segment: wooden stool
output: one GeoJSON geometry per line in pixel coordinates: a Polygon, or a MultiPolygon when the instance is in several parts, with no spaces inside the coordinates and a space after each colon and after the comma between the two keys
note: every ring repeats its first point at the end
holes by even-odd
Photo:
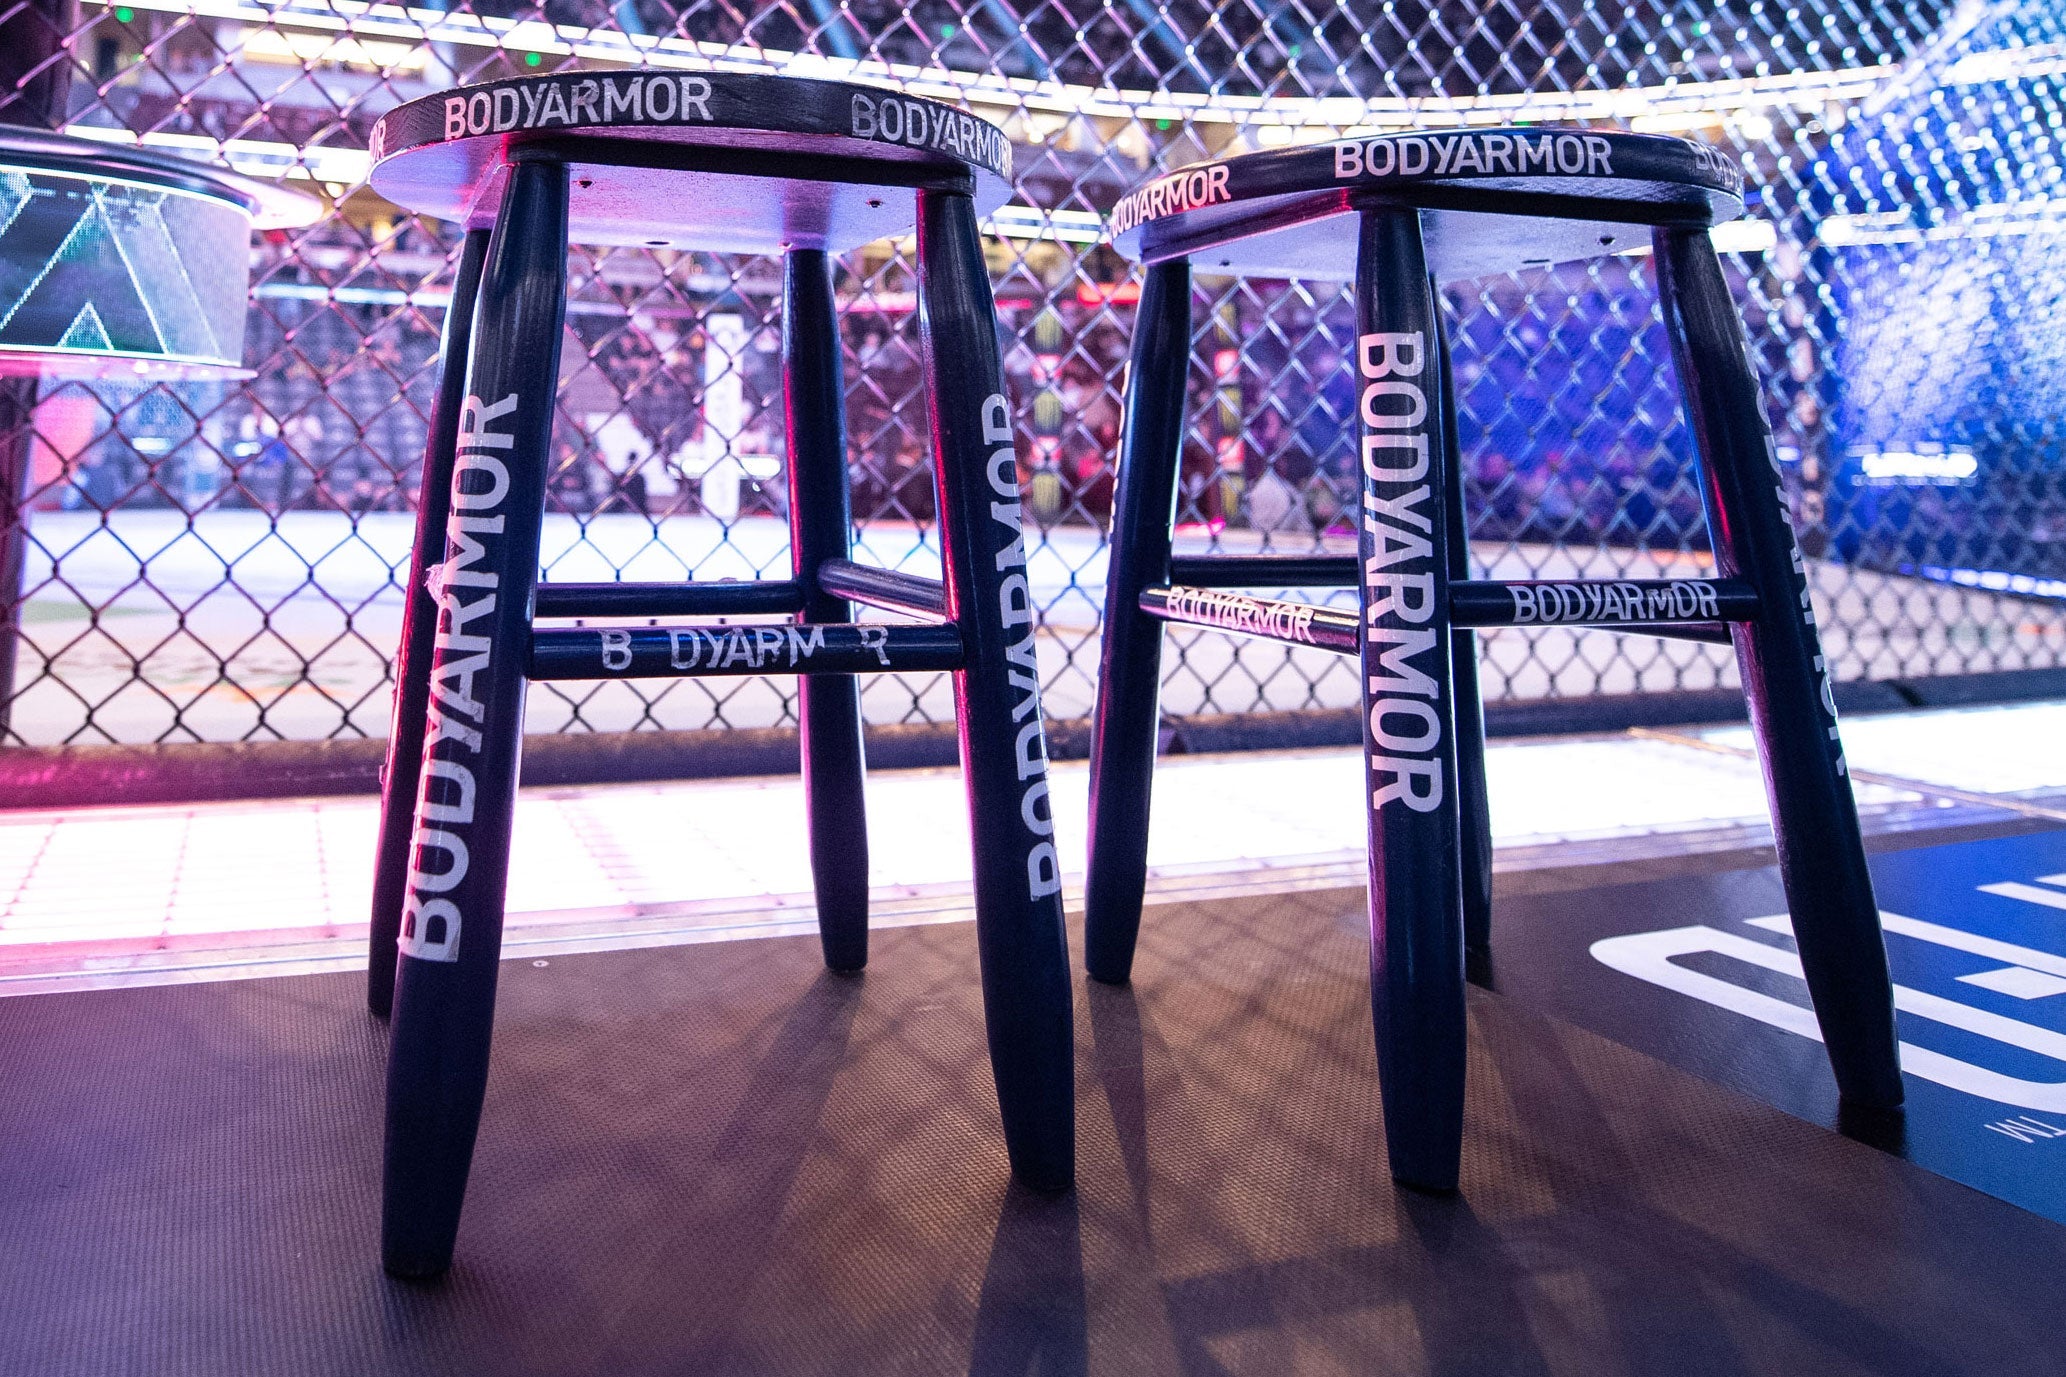
{"type": "Polygon", "coordinates": [[[1033,1188],[1060,1191],[1073,1182],[1072,1010],[1020,520],[1019,472],[977,215],[1006,199],[1011,152],[1001,131],[954,108],[869,87],[760,75],[644,71],[533,76],[445,92],[396,107],[375,126],[373,187],[397,204],[469,226],[444,337],[442,379],[426,457],[385,784],[369,972],[369,1005],[392,1013],[382,1254],[391,1274],[428,1277],[449,1266],[486,1080],[526,680],[797,673],[813,870],[826,963],[841,972],[865,965],[868,882],[858,673],[952,670],[974,848],[978,940],[990,1046],[1011,1170],[1033,1188]],[[535,585],[571,236],[583,242],[784,254],[783,365],[793,576],[751,583],[535,585]],[[840,342],[828,255],[913,227],[945,582],[853,565],[840,342]],[[758,625],[536,629],[532,619],[696,616],[767,614],[758,625]],[[855,625],[854,601],[917,615],[926,625],[855,625]]]}
{"type": "Polygon", "coordinates": [[[1888,969],[1828,680],[1755,376],[1708,228],[1741,212],[1741,170],[1710,147],[1670,138],[1536,127],[1394,136],[1239,156],[1162,176],[1122,200],[1110,220],[1116,244],[1148,265],[1136,326],[1115,510],[1094,740],[1086,943],[1089,974],[1108,983],[1127,980],[1140,919],[1157,723],[1162,622],[1208,627],[1359,656],[1365,687],[1373,1005],[1391,1172],[1401,1183],[1439,1191],[1456,1187],[1463,1117],[1466,953],[1490,961],[1491,853],[1473,627],[1545,624],[1591,626],[1734,643],[1764,767],[1780,863],[1808,983],[1840,1090],[1851,1103],[1890,1108],[1902,1100],[1888,969]],[[1653,248],[1667,327],[1699,459],[1717,576],[1700,580],[1513,583],[1470,581],[1454,405],[1436,283],[1647,247],[1653,248]],[[1172,557],[1171,538],[1190,346],[1192,263],[1207,271],[1274,277],[1355,278],[1362,498],[1358,557],[1172,557]],[[1360,613],[1257,599],[1229,588],[1356,587],[1360,613]]]}

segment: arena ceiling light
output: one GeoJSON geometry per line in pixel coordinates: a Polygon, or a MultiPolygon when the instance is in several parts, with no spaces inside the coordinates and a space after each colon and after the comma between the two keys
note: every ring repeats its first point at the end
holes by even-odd
{"type": "Polygon", "coordinates": [[[1198,94],[1096,87],[856,58],[827,57],[778,50],[349,0],[122,0],[128,7],[263,26],[333,32],[358,39],[449,44],[635,66],[760,72],[891,82],[913,94],[1001,108],[1120,119],[1165,119],[1311,131],[1310,138],[1355,137],[1439,124],[1495,125],[1513,122],[1629,122],[1639,117],[1770,108],[1812,109],[1862,100],[1905,70],[1883,56],[1881,65],[1693,82],[1669,78],[1659,85],[1561,92],[1414,98],[1316,98],[1198,94]]]}

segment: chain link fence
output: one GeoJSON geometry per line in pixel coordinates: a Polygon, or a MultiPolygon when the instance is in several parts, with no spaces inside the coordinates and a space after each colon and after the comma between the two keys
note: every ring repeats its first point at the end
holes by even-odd
{"type": "MultiPolygon", "coordinates": [[[[1016,147],[1017,195],[987,226],[1028,488],[1047,711],[1064,721],[1090,712],[1126,348],[1139,277],[1101,241],[1100,213],[1151,174],[1243,149],[1461,123],[1566,122],[1683,133],[1740,157],[1752,185],[1750,218],[1718,232],[1757,357],[1829,653],[1842,680],[1975,674],[2066,665],[2066,256],[2061,152],[2066,20],[2052,0],[1730,0],[1730,4],[1282,0],[796,0],[745,8],[724,0],[427,0],[425,7],[290,0],[0,0],[0,34],[54,36],[0,86],[0,120],[19,121],[58,87],[67,131],[295,179],[334,203],[320,224],[255,240],[245,381],[140,387],[45,381],[0,422],[22,455],[24,554],[6,742],[21,745],[351,738],[384,734],[417,476],[458,229],[388,205],[365,186],[369,125],[395,103],[457,84],[566,67],[732,68],[867,79],[957,101],[1005,128],[1016,147]]],[[[575,247],[543,574],[557,580],[785,577],[778,264],[707,254],[575,247]]],[[[1709,558],[1647,260],[1619,257],[1449,287],[1475,562],[1483,577],[1656,577],[1700,571],[1709,558]]],[[[1352,311],[1337,285],[1200,278],[1181,514],[1183,546],[1283,552],[1353,548],[1352,311]]],[[[840,263],[860,560],[937,571],[908,242],[882,242],[840,263]]],[[[1483,636],[1486,694],[1494,702],[1725,687],[1735,672],[1725,650],[1600,632],[1500,630],[1483,636]]],[[[1342,707],[1357,701],[1352,667],[1316,652],[1172,630],[1166,710],[1211,715],[1342,707]]],[[[786,679],[537,685],[534,733],[786,726],[794,718],[786,679]]],[[[942,676],[870,680],[863,700],[874,723],[936,723],[952,715],[942,676]]]]}

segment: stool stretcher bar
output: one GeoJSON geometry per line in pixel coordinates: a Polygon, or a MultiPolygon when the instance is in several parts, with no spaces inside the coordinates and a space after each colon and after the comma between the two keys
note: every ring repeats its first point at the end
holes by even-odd
{"type": "Polygon", "coordinates": [[[1746,622],[1757,617],[1758,596],[1748,584],[1736,579],[1659,580],[1455,581],[1450,584],[1452,625],[1473,627],[1590,626],[1627,629],[1746,622]]]}
{"type": "MultiPolygon", "coordinates": [[[[1733,578],[1672,580],[1552,580],[1530,581],[1452,580],[1451,586],[1453,624],[1476,627],[1558,623],[1612,625],[1642,623],[1670,624],[1688,621],[1684,598],[1714,599],[1697,620],[1708,622],[1748,622],[1757,616],[1757,597],[1748,584],[1733,578]],[[1639,617],[1634,613],[1654,606],[1661,611],[1639,617]],[[1642,609],[1631,608],[1631,598],[1641,598],[1642,609]],[[1557,601],[1543,602],[1543,589],[1557,601]]],[[[1362,573],[1354,556],[1316,555],[1308,556],[1171,556],[1169,583],[1207,589],[1322,587],[1348,589],[1359,584],[1362,573]]]]}
{"type": "Polygon", "coordinates": [[[1352,610],[1321,607],[1313,604],[1261,599],[1244,594],[1213,589],[1177,585],[1143,590],[1138,600],[1141,611],[1161,621],[1200,626],[1292,644],[1307,645],[1351,655],[1357,653],[1358,614],[1352,610]]]}
{"type": "Polygon", "coordinates": [[[535,680],[737,676],[772,674],[852,674],[959,670],[964,664],[962,640],[957,628],[929,626],[805,625],[764,623],[722,626],[542,629],[532,631],[528,677],[535,680]]]}
{"type": "Polygon", "coordinates": [[[804,611],[805,593],[801,584],[791,580],[751,580],[734,582],[672,583],[540,583],[535,590],[535,616],[542,618],[580,618],[774,614],[790,614],[804,611]]]}
{"type": "Polygon", "coordinates": [[[817,586],[824,594],[879,608],[935,621],[947,619],[945,592],[940,582],[895,571],[860,565],[845,559],[827,559],[817,569],[817,586]]]}
{"type": "Polygon", "coordinates": [[[1361,573],[1354,555],[1264,556],[1172,556],[1169,561],[1172,583],[1208,588],[1249,587],[1329,587],[1350,588],[1356,585],[1361,573]]]}
{"type": "MultiPolygon", "coordinates": [[[[1451,625],[1461,628],[1567,626],[1730,644],[1727,622],[1745,622],[1756,614],[1756,594],[1737,579],[1528,582],[1458,581],[1451,584],[1451,625]]],[[[1357,615],[1349,610],[1258,598],[1236,592],[1178,584],[1143,590],[1138,602],[1143,612],[1162,621],[1203,626],[1293,644],[1310,645],[1347,654],[1357,653],[1357,615]]]]}

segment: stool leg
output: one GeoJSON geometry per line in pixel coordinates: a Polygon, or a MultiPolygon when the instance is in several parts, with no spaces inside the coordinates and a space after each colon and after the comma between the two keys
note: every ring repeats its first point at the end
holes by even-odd
{"type": "Polygon", "coordinates": [[[1466,1052],[1457,757],[1451,684],[1449,451],[1441,401],[1439,320],[1416,211],[1376,207],[1361,213],[1356,294],[1362,489],[1359,548],[1364,573],[1361,666],[1365,682],[1373,1011],[1391,1173],[1401,1184],[1439,1192],[1458,1184],[1466,1052]]]}
{"type": "Polygon", "coordinates": [[[1087,973],[1101,981],[1121,985],[1128,980],[1136,944],[1146,879],[1151,792],[1158,736],[1161,624],[1139,609],[1141,590],[1170,581],[1171,539],[1185,416],[1185,396],[1190,357],[1191,275],[1189,262],[1180,258],[1148,267],[1139,305],[1130,364],[1123,447],[1116,483],[1091,761],[1085,933],[1087,973]]]}
{"type": "MultiPolygon", "coordinates": [[[[786,255],[783,324],[784,399],[789,461],[789,514],[793,572],[806,591],[802,621],[823,624],[852,621],[852,604],[816,589],[816,570],[821,561],[849,556],[851,523],[840,340],[829,259],[823,250],[792,250],[786,255]]],[[[868,955],[869,868],[864,784],[865,758],[858,678],[850,675],[805,675],[798,680],[801,756],[808,817],[808,835],[822,948],[828,968],[844,973],[863,969],[868,955]]]]}
{"type": "MultiPolygon", "coordinates": [[[[1466,627],[1451,632],[1457,795],[1460,819],[1460,863],[1466,970],[1472,980],[1489,985],[1492,977],[1491,927],[1493,864],[1488,784],[1485,769],[1485,738],[1476,633],[1466,627]]],[[[1441,415],[1448,482],[1445,513],[1448,548],[1447,568],[1453,580],[1470,578],[1465,478],[1458,435],[1456,399],[1439,286],[1431,282],[1435,303],[1441,415]]]]}
{"type": "Polygon", "coordinates": [[[948,609],[964,638],[964,668],[954,676],[960,745],[973,838],[976,923],[989,1045],[1011,1169],[1021,1182],[1037,1190],[1060,1191],[1074,1183],[1073,1011],[1040,705],[1034,615],[1027,579],[1015,437],[1006,396],[992,293],[970,198],[963,193],[919,192],[918,293],[948,609]]]}
{"type": "Polygon", "coordinates": [[[381,782],[381,805],[371,911],[367,991],[369,1010],[385,1019],[392,1007],[398,940],[406,894],[425,723],[430,694],[430,669],[438,610],[425,582],[428,570],[443,555],[458,414],[463,398],[472,318],[489,236],[485,229],[465,234],[440,348],[441,375],[430,421],[422,472],[414,540],[404,592],[404,614],[395,663],[394,703],[381,782]]]}
{"type": "Polygon", "coordinates": [[[1756,379],[1748,360],[1744,332],[1707,232],[1658,228],[1654,245],[1663,311],[1702,473],[1703,491],[1718,573],[1748,580],[1760,594],[1758,620],[1731,628],[1771,805],[1779,863],[1804,971],[1840,1092],[1846,1100],[1868,1107],[1891,1108],[1903,1100],[1890,978],[1876,903],[1838,733],[1833,696],[1813,617],[1804,562],[1794,537],[1756,379]]]}
{"type": "Polygon", "coordinates": [[[528,161],[513,166],[481,284],[457,436],[446,561],[431,575],[439,613],[423,768],[425,778],[402,934],[388,1074],[382,1262],[397,1277],[435,1277],[450,1264],[486,1083],[512,821],[519,770],[532,592],[536,576],[564,305],[568,178],[563,163],[528,161]]]}

